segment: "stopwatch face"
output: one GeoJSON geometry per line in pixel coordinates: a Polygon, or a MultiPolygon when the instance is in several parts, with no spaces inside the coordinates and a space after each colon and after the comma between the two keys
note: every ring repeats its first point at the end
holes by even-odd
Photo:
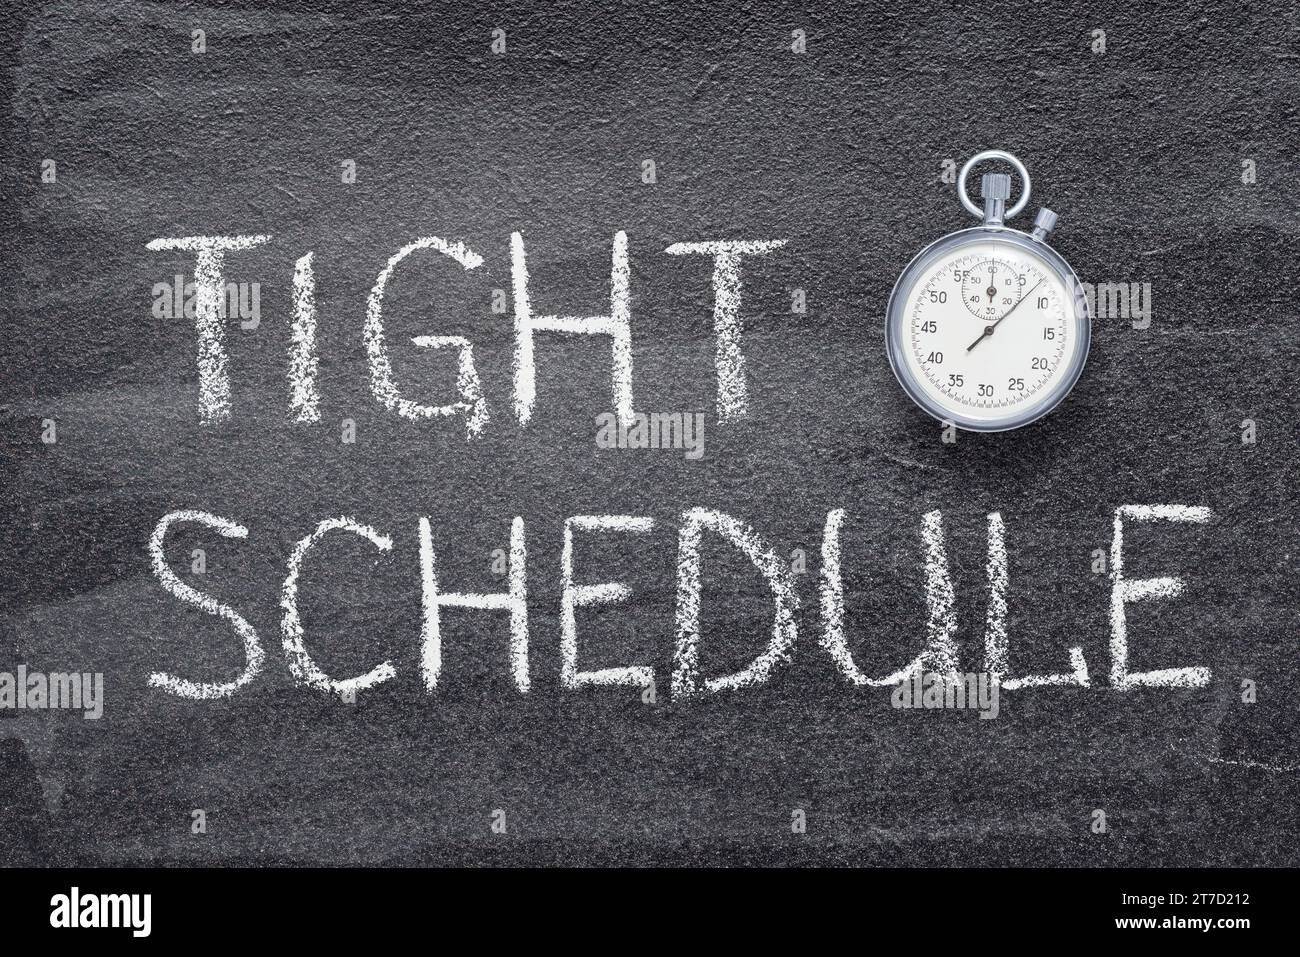
{"type": "Polygon", "coordinates": [[[1086,301],[1070,267],[1053,249],[1019,232],[1003,228],[977,228],[945,237],[917,257],[899,280],[890,303],[888,322],[889,356],[899,381],[918,405],[937,418],[974,431],[1001,431],[1030,423],[1057,406],[1077,380],[1088,352],[1089,322],[1086,301]]]}

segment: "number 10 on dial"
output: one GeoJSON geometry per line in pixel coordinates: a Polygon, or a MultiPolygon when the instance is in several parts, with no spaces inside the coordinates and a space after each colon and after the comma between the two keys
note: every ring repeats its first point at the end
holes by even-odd
{"type": "Polygon", "coordinates": [[[987,151],[971,159],[961,171],[957,189],[964,206],[984,220],[982,225],[949,234],[927,247],[909,265],[894,287],[887,313],[888,353],[892,368],[907,394],[930,415],[972,431],[1003,431],[1026,425],[1046,415],[1064,399],[1081,375],[1089,347],[1090,321],[1086,299],[1071,266],[1045,242],[1057,218],[1049,209],[1040,210],[1031,235],[1009,228],[1002,222],[1020,212],[1029,200],[1030,182],[1026,169],[1012,155],[999,151],[987,151]],[[965,181],[974,164],[986,159],[1004,159],[1019,171],[1024,187],[1017,204],[1006,210],[1011,178],[1005,174],[986,174],[983,179],[984,210],[979,210],[966,194],[965,181]]]}

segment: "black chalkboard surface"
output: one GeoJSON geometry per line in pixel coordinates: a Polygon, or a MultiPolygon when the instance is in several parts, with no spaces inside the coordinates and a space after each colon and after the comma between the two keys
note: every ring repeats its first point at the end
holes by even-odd
{"type": "Polygon", "coordinates": [[[5,520],[0,527],[0,857],[7,863],[458,863],[1297,864],[1296,436],[1297,24],[1295,9],[1190,14],[1184,5],[948,6],[622,10],[580,0],[555,6],[166,5],[102,1],[22,7],[4,20],[2,456],[5,520]],[[1089,366],[1067,401],[1041,422],[1003,435],[951,434],[908,402],[884,352],[884,309],[895,279],[919,248],[972,221],[957,202],[952,171],[990,146],[1019,155],[1061,222],[1051,242],[1098,293],[1089,366]],[[941,641],[963,673],[985,670],[990,617],[1006,632],[1005,677],[1064,676],[1042,687],[1001,687],[995,719],[978,709],[900,708],[887,678],[941,641]],[[621,447],[605,428],[620,397],[670,430],[667,448],[621,447]],[[224,315],[202,292],[219,258],[176,242],[186,237],[247,237],[220,257],[224,315]],[[715,291],[715,254],[675,244],[761,243],[715,291]],[[736,363],[718,365],[718,308],[737,310],[736,363]],[[524,290],[536,331],[530,379],[517,328],[524,290]],[[826,622],[842,604],[842,645],[826,622]],[[989,558],[992,523],[1006,550],[989,558]]]}

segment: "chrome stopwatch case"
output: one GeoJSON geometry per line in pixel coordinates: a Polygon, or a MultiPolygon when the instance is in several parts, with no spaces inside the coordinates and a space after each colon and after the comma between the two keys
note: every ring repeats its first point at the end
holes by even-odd
{"type": "Polygon", "coordinates": [[[958,178],[958,195],[967,210],[981,219],[983,224],[946,235],[918,253],[896,282],[887,309],[887,349],[892,369],[907,395],[928,414],[966,430],[986,432],[1012,430],[1040,419],[1060,404],[1078,380],[1088,355],[1091,325],[1087,299],[1074,270],[1046,241],[1058,218],[1050,209],[1040,208],[1031,234],[1012,229],[1003,222],[1025,209],[1032,184],[1026,168],[1010,153],[994,150],[978,153],[964,165],[958,178]],[[987,160],[1005,160],[1019,173],[1024,188],[1017,202],[1007,209],[1012,179],[1005,173],[988,173],[982,177],[983,210],[968,198],[966,183],[973,166],[987,160]]]}

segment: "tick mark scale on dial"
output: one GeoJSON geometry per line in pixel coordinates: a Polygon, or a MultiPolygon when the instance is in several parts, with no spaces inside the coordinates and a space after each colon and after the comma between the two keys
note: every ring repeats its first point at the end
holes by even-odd
{"type": "Polygon", "coordinates": [[[1009,410],[1030,408],[1052,383],[1058,373],[1060,360],[1074,345],[1068,318],[1058,299],[1054,286],[1054,275],[1038,248],[1016,249],[1000,237],[996,240],[967,242],[968,254],[940,260],[928,269],[923,282],[911,286],[905,300],[911,304],[910,348],[906,354],[904,369],[915,368],[917,386],[922,395],[929,393],[948,419],[972,415],[989,418],[1009,410]],[[982,315],[988,302],[987,287],[1012,286],[1018,278],[1022,284],[1015,299],[1007,295],[1003,309],[1009,311],[1027,290],[1043,310],[1043,320],[1049,328],[1039,329],[1032,320],[1017,319],[1002,336],[999,347],[977,357],[960,341],[969,329],[953,314],[943,291],[954,279],[964,294],[959,297],[983,330],[994,323],[994,315],[982,315]],[[973,300],[981,304],[971,309],[973,300]]]}

